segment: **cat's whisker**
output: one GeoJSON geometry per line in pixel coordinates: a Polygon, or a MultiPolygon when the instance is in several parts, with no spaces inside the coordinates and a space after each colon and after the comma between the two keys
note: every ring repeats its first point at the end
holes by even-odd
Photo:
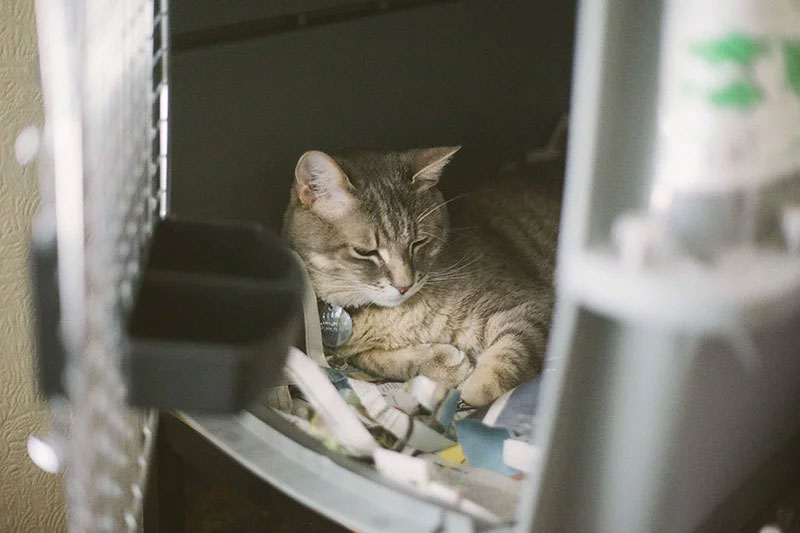
{"type": "Polygon", "coordinates": [[[416,219],[416,223],[418,224],[428,216],[437,210],[443,207],[451,202],[466,196],[466,194],[461,194],[434,206],[428,209],[421,215],[416,219]]]}
{"type": "Polygon", "coordinates": [[[465,255],[455,262],[442,268],[442,269],[435,271],[432,272],[434,273],[439,273],[446,272],[453,268],[458,266],[466,257],[466,255],[465,255]]]}
{"type": "Polygon", "coordinates": [[[466,270],[462,271],[432,275],[431,279],[441,280],[444,279],[448,279],[469,274],[473,272],[466,270]]]}
{"type": "Polygon", "coordinates": [[[428,275],[434,279],[441,279],[468,274],[470,274],[475,270],[468,267],[473,265],[464,265],[464,268],[460,268],[457,270],[450,270],[446,272],[432,272],[428,275]]]}
{"type": "Polygon", "coordinates": [[[456,271],[436,273],[429,274],[432,279],[443,279],[448,278],[470,274],[474,273],[475,269],[471,269],[463,268],[465,269],[460,269],[456,271]]]}
{"type": "Polygon", "coordinates": [[[453,274],[463,271],[472,266],[476,261],[470,261],[470,262],[459,265],[454,266],[444,269],[432,272],[433,275],[440,276],[444,275],[453,274]]]}
{"type": "Polygon", "coordinates": [[[321,276],[325,276],[328,279],[332,281],[340,281],[348,283],[353,283],[355,281],[342,275],[335,274],[330,272],[326,272],[309,266],[308,270],[317,274],[321,276]]]}
{"type": "Polygon", "coordinates": [[[475,269],[465,269],[453,272],[430,274],[429,277],[430,279],[435,280],[440,280],[462,278],[466,278],[471,276],[475,273],[475,269]]]}
{"type": "Polygon", "coordinates": [[[438,235],[423,231],[421,231],[417,232],[421,235],[423,235],[442,241],[446,240],[445,239],[438,235]]]}
{"type": "Polygon", "coordinates": [[[455,274],[460,272],[467,271],[467,269],[477,262],[477,259],[462,265],[456,268],[454,268],[442,273],[443,274],[455,274]]]}
{"type": "Polygon", "coordinates": [[[333,283],[327,283],[325,286],[326,289],[342,290],[347,291],[351,291],[360,290],[360,285],[353,283],[331,282],[333,283]]]}
{"type": "Polygon", "coordinates": [[[464,277],[448,278],[437,278],[429,280],[425,285],[432,284],[448,284],[453,282],[462,281],[466,281],[474,278],[471,276],[462,276],[464,277]]]}
{"type": "Polygon", "coordinates": [[[461,263],[467,258],[464,256],[455,263],[449,266],[437,271],[430,273],[437,276],[450,274],[459,272],[464,270],[478,261],[482,257],[476,257],[466,263],[461,263]]]}

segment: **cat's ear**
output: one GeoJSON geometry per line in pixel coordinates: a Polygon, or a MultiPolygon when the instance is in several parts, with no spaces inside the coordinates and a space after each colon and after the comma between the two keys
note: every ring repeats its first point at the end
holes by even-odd
{"type": "Polygon", "coordinates": [[[462,147],[457,146],[453,147],[441,147],[411,150],[408,154],[411,168],[413,173],[412,178],[412,183],[417,186],[419,190],[424,190],[436,185],[444,168],[449,162],[453,156],[462,147]]]}
{"type": "Polygon", "coordinates": [[[330,220],[338,219],[345,215],[352,207],[354,200],[352,193],[353,187],[343,170],[331,157],[321,151],[308,151],[300,157],[295,170],[295,190],[301,202],[321,217],[330,220]]]}

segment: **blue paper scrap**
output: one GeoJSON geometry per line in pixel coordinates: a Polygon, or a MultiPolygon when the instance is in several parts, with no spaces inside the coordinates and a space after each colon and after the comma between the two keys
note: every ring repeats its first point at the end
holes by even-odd
{"type": "Polygon", "coordinates": [[[506,466],[503,461],[503,442],[510,437],[510,433],[507,429],[488,426],[477,420],[467,418],[456,422],[456,429],[457,439],[468,461],[470,466],[487,469],[508,476],[520,474],[518,470],[506,466]]]}

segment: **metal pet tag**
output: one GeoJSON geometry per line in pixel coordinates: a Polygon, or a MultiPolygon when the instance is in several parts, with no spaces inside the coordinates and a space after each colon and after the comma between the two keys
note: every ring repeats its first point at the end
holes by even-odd
{"type": "Polygon", "coordinates": [[[352,325],[352,320],[348,312],[340,306],[333,305],[323,302],[319,302],[318,306],[320,317],[320,324],[322,335],[322,341],[325,346],[335,348],[345,343],[352,335],[353,330],[352,325]]]}

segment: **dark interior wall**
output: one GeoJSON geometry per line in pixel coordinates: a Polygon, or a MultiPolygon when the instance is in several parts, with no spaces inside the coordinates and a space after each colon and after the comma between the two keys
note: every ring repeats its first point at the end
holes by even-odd
{"type": "Polygon", "coordinates": [[[328,10],[343,6],[352,6],[379,3],[360,0],[170,0],[171,28],[174,34],[179,36],[200,31],[204,31],[221,26],[235,24],[246,24],[258,20],[313,11],[328,10]]]}
{"type": "MultiPolygon", "coordinates": [[[[304,150],[351,146],[404,147],[463,144],[452,171],[486,172],[508,158],[519,156],[525,148],[540,144],[568,105],[575,6],[570,2],[549,3],[527,0],[464,0],[440,3],[238,41],[174,50],[171,67],[171,204],[174,215],[251,219],[278,229],[297,158],[304,150]]],[[[174,42],[181,43],[181,31],[196,32],[215,23],[210,6],[225,9],[220,1],[172,0],[174,42]],[[180,22],[189,6],[199,6],[194,19],[180,22]]],[[[264,15],[244,8],[261,2],[232,1],[242,9],[219,19],[226,22],[264,15]]]]}

